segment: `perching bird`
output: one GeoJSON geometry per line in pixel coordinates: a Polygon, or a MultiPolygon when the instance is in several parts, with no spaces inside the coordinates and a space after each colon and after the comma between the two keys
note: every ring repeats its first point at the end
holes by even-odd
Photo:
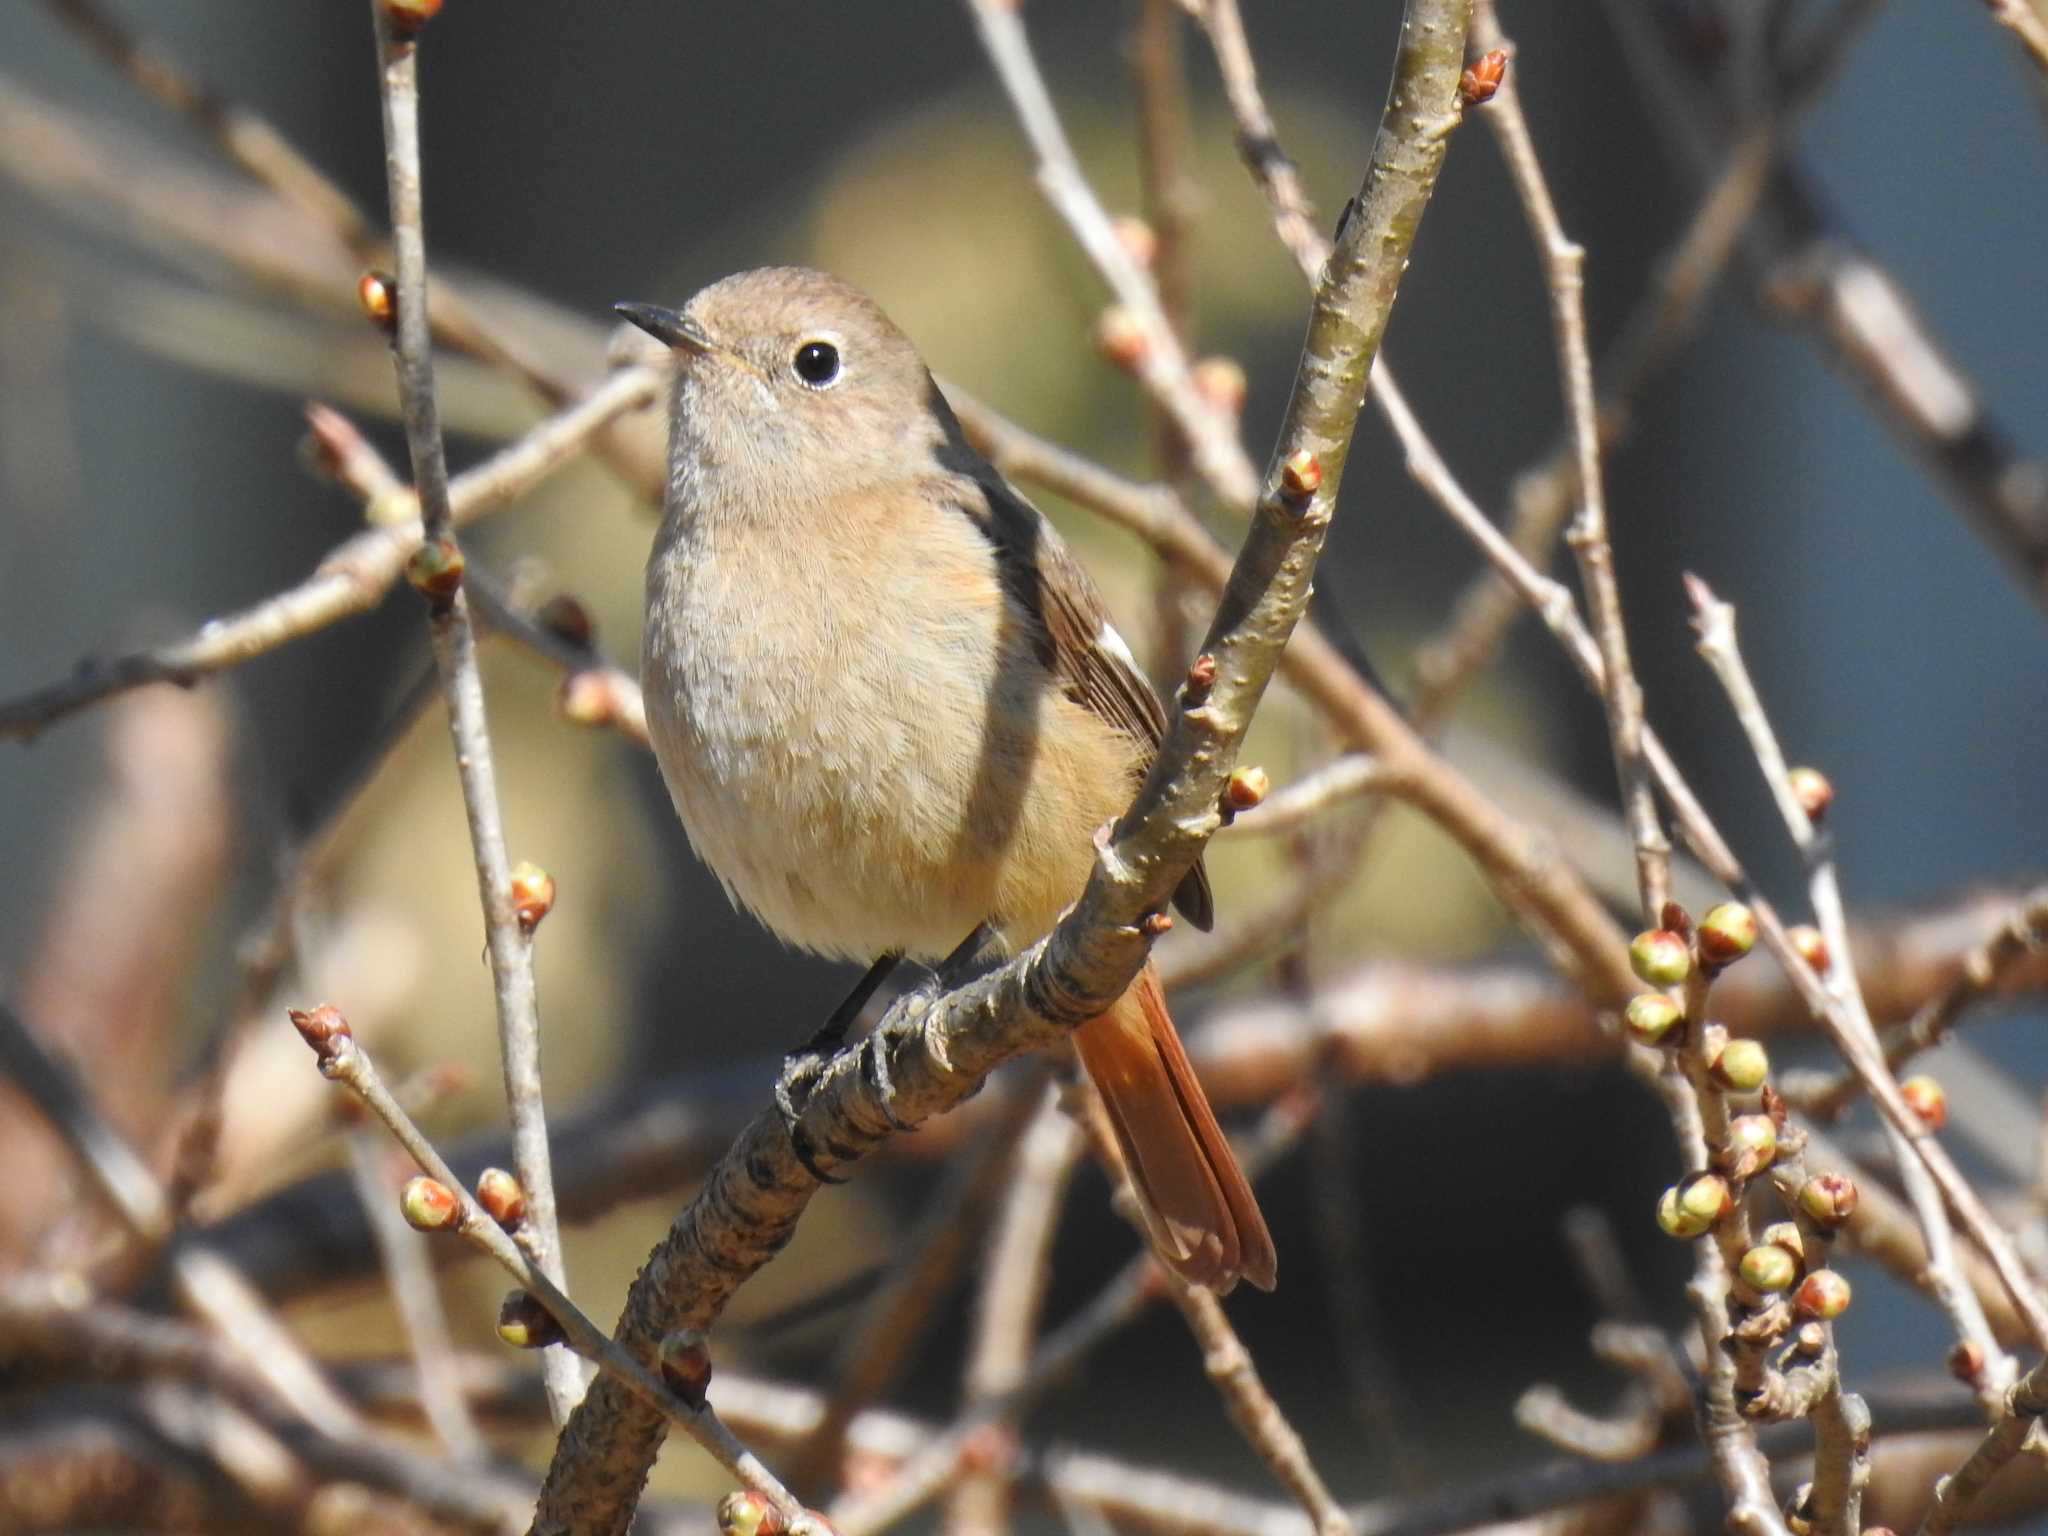
{"type": "MultiPolygon", "coordinates": [[[[1044,935],[1087,882],[1094,831],[1127,808],[1166,728],[1161,704],[1107,616],[1098,590],[1045,519],[971,448],[913,345],[869,298],[836,278],[796,267],[741,272],[701,291],[680,312],[632,303],[617,309],[678,354],[665,517],[649,561],[642,683],[655,754],[693,847],[733,898],[788,943],[845,960],[940,959],[983,930],[1013,949],[1044,935]]],[[[1265,1221],[1184,1053],[1150,961],[1114,1008],[1074,1031],[1074,1043],[1109,1112],[1155,1251],[1177,1274],[1221,1292],[1242,1278],[1270,1290],[1277,1262],[1265,1221]]],[[[1211,923],[1211,889],[1198,864],[1176,890],[1175,906],[1200,928],[1211,923]]]]}

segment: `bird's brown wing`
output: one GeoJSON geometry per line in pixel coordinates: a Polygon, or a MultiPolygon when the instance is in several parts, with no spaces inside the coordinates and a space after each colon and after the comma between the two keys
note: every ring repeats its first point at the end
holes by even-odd
{"type": "MultiPolygon", "coordinates": [[[[981,527],[996,549],[1002,576],[1022,606],[1038,618],[1044,630],[1051,668],[1066,694],[1141,744],[1147,767],[1165,734],[1167,719],[1159,698],[1110,620],[1098,587],[1041,513],[1007,484],[993,468],[980,461],[975,472],[961,477],[960,509],[981,527]]],[[[1197,860],[1174,893],[1174,904],[1197,929],[1207,931],[1213,923],[1213,896],[1203,863],[1197,860]]]]}

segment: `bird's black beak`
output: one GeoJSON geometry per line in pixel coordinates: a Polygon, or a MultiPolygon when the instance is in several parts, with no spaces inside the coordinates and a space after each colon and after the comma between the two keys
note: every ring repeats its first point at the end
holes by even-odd
{"type": "Polygon", "coordinates": [[[668,346],[700,354],[708,354],[716,350],[715,344],[697,324],[679,311],[655,305],[632,302],[622,302],[614,305],[614,311],[668,346]]]}

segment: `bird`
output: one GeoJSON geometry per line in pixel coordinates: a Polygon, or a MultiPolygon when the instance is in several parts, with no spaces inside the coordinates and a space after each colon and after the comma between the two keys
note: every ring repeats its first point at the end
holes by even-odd
{"type": "MultiPolygon", "coordinates": [[[[734,900],[790,946],[868,965],[868,991],[899,958],[930,964],[991,943],[1011,952],[1046,933],[1087,882],[1096,830],[1126,810],[1166,731],[1165,711],[1082,566],[1049,522],[970,444],[914,344],[863,291],[820,271],[783,265],[740,272],[704,287],[679,310],[632,302],[614,309],[671,349],[675,359],[664,513],[648,559],[641,671],[649,733],[665,783],[693,850],[734,900]]],[[[1277,1262],[1268,1226],[1173,1027],[1157,968],[1149,960],[1112,1008],[1073,1030],[1074,1051],[1105,1105],[1153,1251],[1179,1277],[1220,1293],[1242,1280],[1271,1291],[1277,1262]]],[[[1175,907],[1200,929],[1213,921],[1211,885],[1199,861],[1174,891],[1175,907]]],[[[850,1019],[867,993],[860,987],[834,1018],[850,1019]]]]}

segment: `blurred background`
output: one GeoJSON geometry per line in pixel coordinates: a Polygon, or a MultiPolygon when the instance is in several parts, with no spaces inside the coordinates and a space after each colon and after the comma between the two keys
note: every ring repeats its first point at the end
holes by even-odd
{"type": "MultiPolygon", "coordinates": [[[[1140,477],[1153,472],[1139,398],[1088,344],[1106,293],[1033,187],[1031,161],[962,10],[939,7],[456,4],[436,20],[424,63],[428,247],[581,376],[596,377],[615,299],[673,302],[735,268],[792,261],[827,267],[867,287],[948,378],[1035,430],[1140,477]]],[[[1744,646],[1791,755],[1833,776],[1843,884],[1859,917],[1948,904],[1975,887],[2021,888],[2047,863],[2048,639],[2041,599],[1806,334],[1777,322],[1738,260],[1607,462],[1613,536],[1651,718],[1769,893],[1802,914],[1801,883],[1761,782],[1692,643],[1678,575],[1695,570],[1740,609],[1744,646]]],[[[0,15],[0,697],[62,677],[83,657],[175,635],[297,581],[361,523],[356,502],[305,473],[295,453],[308,397],[348,408],[398,463],[387,354],[355,315],[351,272],[294,302],[122,205],[137,183],[201,213],[236,180],[193,124],[142,98],[39,4],[0,15]]],[[[1476,1071],[1356,1087],[1336,1128],[1261,1184],[1284,1261],[1281,1293],[1233,1299],[1231,1312],[1343,1498],[1401,1494],[1548,1454],[1512,1424],[1515,1395],[1546,1378],[1598,1406],[1619,1387],[1584,1347],[1596,1311],[1558,1233],[1571,1207],[1607,1210],[1659,1321],[1678,1325],[1688,1256],[1650,1221],[1677,1159],[1661,1110],[1615,1065],[1476,1071]],[[1338,1263],[1316,1194],[1335,1189],[1364,1256],[1338,1263]]],[[[175,1111],[196,1054],[238,1005],[237,940],[269,910],[282,865],[377,757],[429,655],[417,605],[404,595],[189,692],[148,690],[0,749],[0,981],[141,1136],[175,1111]],[[157,837],[164,884],[123,886],[157,837]]],[[[485,667],[513,854],[545,864],[563,891],[538,947],[550,1108],[569,1118],[630,1084],[673,1079],[741,1116],[764,1102],[776,1055],[808,1034],[853,977],[777,947],[694,863],[645,752],[554,718],[555,673],[502,645],[485,667]]],[[[2048,433],[2048,129],[2041,78],[1979,6],[1881,5],[1789,152],[1817,214],[1883,262],[1978,389],[2038,507],[2048,433]]],[[[475,1079],[432,1114],[450,1138],[499,1121],[490,989],[448,740],[435,704],[401,735],[297,912],[296,956],[236,1060],[215,1218],[321,1164],[326,1092],[278,1009],[336,1001],[394,1073],[461,1062],[475,1079]]],[[[1545,292],[1494,140],[1474,123],[1456,137],[1386,348],[1451,466],[1489,509],[1561,428],[1545,292]]],[[[1525,102],[1568,231],[1584,245],[1596,357],[1638,305],[1702,190],[1684,79],[1650,71],[1595,5],[1503,4],[1525,102]]],[[[221,92],[260,111],[367,209],[382,209],[382,151],[365,7],[155,2],[112,7],[221,92]]],[[[1209,55],[1189,32],[1197,351],[1243,362],[1246,442],[1262,458],[1283,407],[1305,313],[1304,289],[1235,153],[1209,55]]],[[[1232,1000],[1382,960],[1541,960],[1447,842],[1396,810],[1284,971],[1255,966],[1176,1005],[1190,1027],[1232,1000]]],[[[1616,890],[1631,878],[1620,844],[1580,831],[1572,795],[1613,802],[1604,721],[1542,631],[1525,622],[1458,711],[1451,754],[1616,890]]],[[[1396,692],[1477,563],[1363,416],[1324,583],[1396,692]]],[[[1330,224],[1365,165],[1399,6],[1296,0],[1247,17],[1282,136],[1330,224]]],[[[1029,1435],[1188,1466],[1262,1492],[1266,1478],[1210,1396],[1181,1323],[1162,1310],[1117,1338],[1029,1420],[1029,1435]]],[[[650,512],[601,467],[583,461],[479,529],[475,556],[527,595],[575,594],[612,655],[633,666],[650,512]]],[[[793,1248],[741,1296],[720,1346],[761,1367],[815,1380],[851,1307],[780,1315],[862,1272],[909,1227],[938,1173],[917,1159],[823,1194],[793,1248]]],[[[1136,6],[1038,5],[1027,18],[1082,161],[1113,210],[1138,201],[1127,40],[1136,6]]],[[[1864,1265],[1842,1346],[1855,1385],[1925,1372],[1949,1342],[1940,1316],[1864,1265]]],[[[671,1187],[568,1234],[572,1288],[605,1319],[681,1193],[671,1187]]],[[[1047,1317],[1066,1316],[1132,1249],[1088,1168],[1062,1222],[1047,1317]]],[[[1087,513],[1039,498],[1103,582],[1141,652],[1156,640],[1151,557],[1087,513]]],[[[441,374],[457,469],[539,418],[530,398],[481,366],[452,359],[441,374]]],[[[302,1290],[291,1314],[324,1343],[390,1347],[373,1273],[302,1290]]],[[[939,1418],[955,1405],[969,1287],[948,1305],[896,1401],[939,1418]]],[[[2006,1009],[1968,1034],[2034,1108],[2046,1066],[2038,1010],[2006,1009]]],[[[1311,716],[1277,690],[1248,755],[1283,780],[1328,754],[1311,716]]],[[[1290,872],[1290,852],[1263,839],[1215,853],[1221,911],[1257,909],[1290,872]]],[[[482,1345],[502,1282],[470,1263],[446,1271],[461,1342],[482,1345]]],[[[6,1241],[23,1245],[66,1167],[26,1148],[6,1241]]],[[[666,1486],[707,1487],[701,1457],[672,1448],[666,1486]]]]}

